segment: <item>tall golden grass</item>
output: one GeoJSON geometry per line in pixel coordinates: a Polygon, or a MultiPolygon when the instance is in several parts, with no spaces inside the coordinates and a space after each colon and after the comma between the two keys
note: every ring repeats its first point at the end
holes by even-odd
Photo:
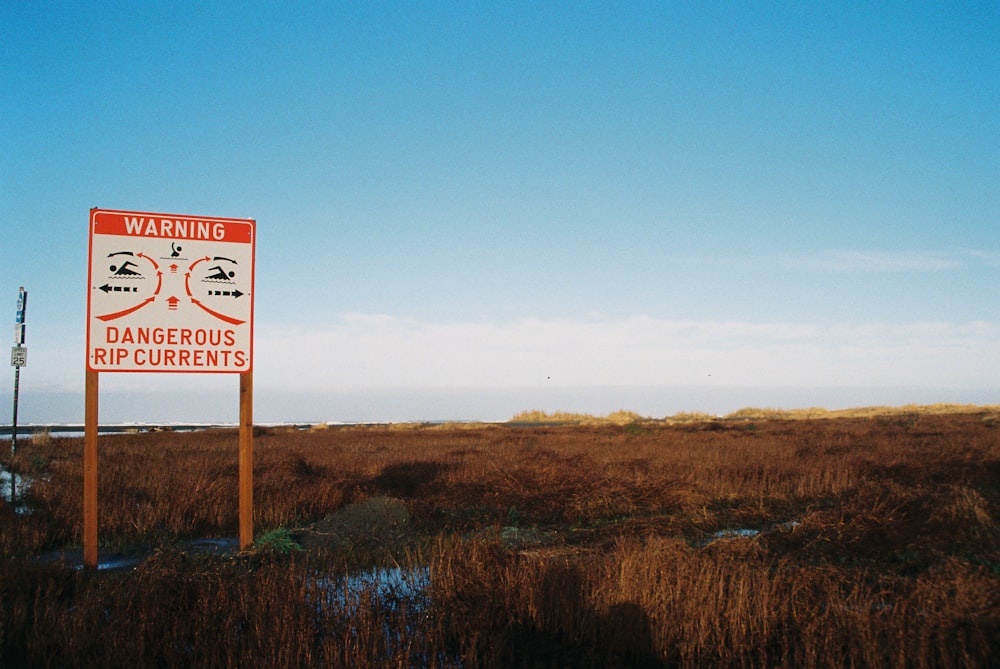
{"type": "Polygon", "coordinates": [[[961,413],[988,414],[1000,415],[1000,405],[968,405],[949,403],[940,403],[928,405],[913,404],[901,406],[873,406],[832,410],[816,407],[789,410],[785,409],[745,407],[722,416],[696,412],[683,412],[658,419],[623,410],[600,416],[582,413],[562,412],[547,412],[539,410],[528,410],[516,414],[509,422],[519,424],[563,424],[596,425],[605,424],[620,425],[661,420],[668,423],[697,422],[719,419],[762,419],[793,420],[827,418],[843,418],[936,415],[961,413]]]}
{"type": "Polygon", "coordinates": [[[406,509],[409,519],[391,545],[360,534],[325,550],[284,553],[265,549],[231,556],[194,555],[187,539],[237,534],[237,438],[233,431],[118,435],[100,438],[99,489],[101,552],[139,551],[147,557],[131,570],[89,572],[37,557],[52,549],[78,555],[82,520],[82,442],[63,438],[25,445],[10,465],[34,480],[24,499],[33,512],[19,515],[7,504],[0,507],[0,666],[630,667],[988,667],[1000,656],[1000,425],[995,407],[951,412],[906,410],[848,417],[637,420],[588,425],[343,427],[298,432],[258,428],[255,440],[255,510],[257,531],[303,528],[381,497],[400,501],[366,508],[406,509]],[[421,595],[346,586],[348,572],[377,564],[430,571],[429,591],[421,595]]]}

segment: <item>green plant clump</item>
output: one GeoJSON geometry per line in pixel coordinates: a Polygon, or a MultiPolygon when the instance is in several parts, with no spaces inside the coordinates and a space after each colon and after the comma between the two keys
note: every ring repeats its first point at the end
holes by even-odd
{"type": "Polygon", "coordinates": [[[291,533],[287,528],[279,527],[262,534],[255,542],[255,547],[260,551],[267,551],[281,555],[289,555],[295,552],[299,552],[304,550],[301,545],[292,538],[291,533]]]}

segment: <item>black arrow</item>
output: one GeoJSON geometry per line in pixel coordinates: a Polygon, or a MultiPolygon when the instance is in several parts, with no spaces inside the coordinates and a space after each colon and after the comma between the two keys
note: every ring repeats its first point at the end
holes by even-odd
{"type": "Polygon", "coordinates": [[[108,284],[105,284],[99,287],[99,289],[106,293],[115,292],[138,292],[138,288],[130,286],[112,286],[108,284]]]}
{"type": "Polygon", "coordinates": [[[245,294],[238,290],[230,291],[221,291],[217,290],[213,291],[208,291],[208,295],[213,296],[231,296],[237,298],[245,294]]]}

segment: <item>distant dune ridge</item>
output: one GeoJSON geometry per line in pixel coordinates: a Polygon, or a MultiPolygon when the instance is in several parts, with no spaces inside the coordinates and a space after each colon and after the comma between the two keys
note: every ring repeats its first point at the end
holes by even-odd
{"type": "MultiPolygon", "coordinates": [[[[722,416],[696,412],[685,412],[666,417],[661,420],[669,423],[696,422],[712,420],[761,419],[783,419],[788,420],[830,418],[866,418],[879,416],[920,415],[937,415],[957,413],[983,413],[1000,417],[1000,405],[979,405],[944,403],[926,405],[913,404],[895,407],[885,406],[875,406],[833,410],[816,407],[797,409],[783,409],[747,407],[722,416]]],[[[528,410],[517,414],[509,421],[513,423],[558,423],[588,425],[608,424],[619,425],[658,420],[625,410],[616,411],[602,417],[584,413],[562,412],[548,412],[537,410],[528,410]]]]}

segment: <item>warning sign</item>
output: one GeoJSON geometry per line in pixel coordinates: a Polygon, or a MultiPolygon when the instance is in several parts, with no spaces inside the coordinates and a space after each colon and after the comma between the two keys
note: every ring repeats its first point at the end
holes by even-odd
{"type": "Polygon", "coordinates": [[[93,209],[90,217],[87,336],[88,370],[96,372],[215,372],[245,373],[252,369],[255,220],[235,219],[93,209]]]}

